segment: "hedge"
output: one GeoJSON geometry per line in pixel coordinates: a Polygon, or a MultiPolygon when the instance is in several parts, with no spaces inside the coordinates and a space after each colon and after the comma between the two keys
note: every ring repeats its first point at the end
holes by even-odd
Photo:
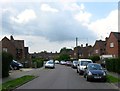
{"type": "Polygon", "coordinates": [[[40,58],[35,58],[33,59],[32,60],[33,64],[34,63],[33,67],[37,68],[39,68],[43,66],[44,62],[44,60],[40,58]],[[36,67],[35,66],[36,64],[36,67]]]}
{"type": "Polygon", "coordinates": [[[95,63],[100,60],[100,57],[98,56],[90,56],[89,59],[90,59],[95,63]]]}
{"type": "Polygon", "coordinates": [[[112,59],[106,59],[106,67],[108,71],[112,72],[116,72],[120,74],[120,58],[116,58],[112,59]]]}
{"type": "Polygon", "coordinates": [[[10,64],[13,59],[13,56],[11,54],[4,52],[2,52],[2,77],[8,77],[9,75],[10,64]]]}

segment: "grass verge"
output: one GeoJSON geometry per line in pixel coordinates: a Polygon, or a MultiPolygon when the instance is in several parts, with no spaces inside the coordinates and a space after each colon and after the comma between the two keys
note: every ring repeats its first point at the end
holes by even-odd
{"type": "MultiPolygon", "coordinates": [[[[0,88],[1,91],[9,91],[16,88],[17,87],[22,85],[28,82],[29,81],[34,80],[32,79],[37,78],[35,76],[27,75],[25,76],[23,76],[19,78],[6,82],[2,84],[2,88],[0,88]]],[[[1,86],[0,85],[0,87],[1,87],[1,86]]]]}
{"type": "Polygon", "coordinates": [[[111,75],[107,75],[107,82],[112,83],[116,83],[120,82],[120,78],[117,78],[111,75]]]}

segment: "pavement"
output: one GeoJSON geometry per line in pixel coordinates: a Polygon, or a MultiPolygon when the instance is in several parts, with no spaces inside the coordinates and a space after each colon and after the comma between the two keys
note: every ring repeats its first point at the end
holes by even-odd
{"type": "MultiPolygon", "coordinates": [[[[112,72],[106,72],[109,74],[117,78],[120,78],[120,74],[112,72]]],[[[119,91],[120,91],[120,82],[118,83],[110,83],[113,85],[117,87],[118,87],[119,91]]]]}
{"type": "Polygon", "coordinates": [[[38,76],[37,73],[38,75],[39,71],[43,69],[43,67],[41,68],[35,68],[37,69],[33,68],[23,68],[19,70],[13,70],[9,71],[9,77],[4,78],[2,79],[2,83],[4,83],[11,80],[21,77],[27,75],[33,75],[38,76]]]}

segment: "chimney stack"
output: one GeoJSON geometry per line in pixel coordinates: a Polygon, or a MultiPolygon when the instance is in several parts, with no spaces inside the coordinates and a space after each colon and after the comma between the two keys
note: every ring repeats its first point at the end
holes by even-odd
{"type": "Polygon", "coordinates": [[[10,40],[14,40],[13,36],[11,34],[10,39],[10,40]]]}

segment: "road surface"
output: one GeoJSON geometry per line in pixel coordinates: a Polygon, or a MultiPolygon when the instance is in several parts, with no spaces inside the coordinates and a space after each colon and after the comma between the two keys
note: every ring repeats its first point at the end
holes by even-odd
{"type": "Polygon", "coordinates": [[[17,88],[18,89],[116,89],[113,85],[108,83],[102,82],[87,82],[84,77],[79,75],[76,71],[76,69],[71,69],[73,68],[63,65],[61,65],[57,64],[55,68],[56,69],[47,69],[43,68],[43,69],[39,71],[38,76],[37,78],[17,88]]]}

